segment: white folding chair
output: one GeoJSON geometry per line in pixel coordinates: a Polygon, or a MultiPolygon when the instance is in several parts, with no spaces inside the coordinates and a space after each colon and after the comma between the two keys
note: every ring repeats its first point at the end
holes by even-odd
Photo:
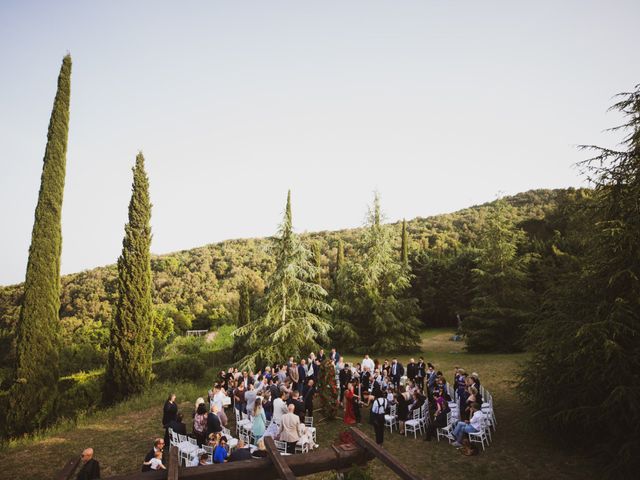
{"type": "Polygon", "coordinates": [[[485,441],[488,447],[489,443],[489,439],[486,432],[486,425],[483,417],[481,420],[480,431],[476,432],[469,432],[468,434],[470,442],[475,443],[481,443],[483,450],[485,450],[485,441]]]}
{"type": "Polygon", "coordinates": [[[436,430],[437,435],[437,439],[439,442],[441,437],[448,439],[450,444],[456,441],[453,435],[453,430],[454,424],[452,418],[451,412],[447,412],[447,425],[436,430]]]}
{"type": "Polygon", "coordinates": [[[213,460],[214,450],[212,446],[205,445],[204,444],[202,448],[209,456],[209,460],[208,458],[207,464],[213,464],[213,460]]]}
{"type": "Polygon", "coordinates": [[[407,436],[407,432],[413,433],[415,438],[417,438],[417,432],[422,433],[422,425],[420,417],[420,411],[419,409],[413,410],[412,415],[412,419],[405,422],[405,436],[407,436]]]}
{"type": "Polygon", "coordinates": [[[390,432],[393,433],[393,429],[394,425],[397,429],[397,406],[393,404],[390,408],[390,410],[389,414],[385,414],[385,427],[386,427],[390,428],[390,432]]]}
{"type": "Polygon", "coordinates": [[[289,455],[291,454],[287,453],[287,443],[282,441],[274,440],[274,442],[278,451],[279,451],[281,455],[289,455]]]}

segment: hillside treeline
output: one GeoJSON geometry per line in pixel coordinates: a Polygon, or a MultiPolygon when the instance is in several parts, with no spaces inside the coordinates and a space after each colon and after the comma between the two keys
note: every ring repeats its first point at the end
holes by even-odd
{"type": "MultiPolygon", "coordinates": [[[[499,231],[497,241],[513,243],[515,259],[522,263],[526,274],[521,283],[524,289],[531,292],[543,292],[555,257],[553,246],[565,233],[571,222],[570,216],[577,203],[590,192],[584,190],[534,190],[453,213],[406,221],[411,285],[406,295],[418,301],[416,315],[425,327],[458,326],[458,316],[464,321],[470,312],[476,284],[473,273],[478,264],[491,219],[500,215],[507,231],[522,232],[521,237],[503,239],[499,231]]],[[[238,320],[240,290],[247,287],[252,318],[261,317],[265,307],[263,303],[266,281],[276,265],[270,250],[270,238],[226,241],[175,253],[152,257],[153,295],[156,318],[154,329],[156,358],[171,339],[189,329],[210,329],[225,324],[236,324],[238,320]]],[[[109,333],[117,295],[117,267],[113,265],[63,276],[60,315],[62,330],[61,374],[104,367],[109,344],[109,333]]],[[[320,282],[332,299],[344,293],[337,292],[336,263],[339,241],[343,243],[345,262],[358,257],[358,245],[366,229],[354,229],[303,234],[300,239],[311,248],[319,250],[320,282]]],[[[0,287],[0,359],[5,379],[10,374],[15,350],[14,331],[22,295],[22,285],[0,287]]],[[[397,246],[398,261],[401,255],[402,221],[387,226],[397,246]]],[[[537,307],[533,296],[529,305],[521,305],[530,312],[537,307]]]]}

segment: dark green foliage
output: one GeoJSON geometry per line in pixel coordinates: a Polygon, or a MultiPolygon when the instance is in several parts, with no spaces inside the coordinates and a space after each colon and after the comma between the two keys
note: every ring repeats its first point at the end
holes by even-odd
{"type": "Polygon", "coordinates": [[[628,133],[621,151],[593,147],[598,155],[582,164],[596,188],[592,198],[575,198],[584,208],[575,210],[567,232],[560,231],[552,246],[556,267],[556,280],[549,282],[539,318],[530,332],[533,355],[521,376],[520,389],[531,409],[534,421],[565,443],[580,449],[587,449],[602,460],[606,466],[603,473],[609,478],[636,478],[640,467],[640,267],[640,97],[640,84],[633,93],[624,94],[613,108],[622,112],[628,120],[622,128],[628,133]]]}
{"type": "Polygon", "coordinates": [[[144,390],[149,383],[151,376],[153,309],[151,293],[152,286],[150,260],[151,229],[150,225],[151,207],[149,196],[149,183],[144,167],[144,157],[140,152],[136,158],[136,164],[133,170],[133,179],[132,195],[129,207],[129,221],[125,227],[122,253],[118,261],[118,300],[115,316],[111,330],[111,339],[105,381],[105,400],[110,402],[122,399],[144,390]]]}
{"type": "Polygon", "coordinates": [[[59,355],[60,333],[59,317],[60,303],[60,260],[62,240],[61,231],[61,214],[64,190],[70,105],[71,58],[68,54],[63,60],[58,80],[58,86],[49,125],[46,149],[44,156],[40,190],[36,208],[22,301],[16,332],[15,382],[11,392],[7,417],[8,430],[14,434],[26,432],[45,425],[54,409],[57,396],[56,388],[59,375],[59,355]]]}
{"type": "Polygon", "coordinates": [[[409,241],[407,227],[405,218],[403,220],[402,224],[401,245],[401,262],[404,268],[408,268],[409,264],[409,241]]]}
{"type": "Polygon", "coordinates": [[[345,260],[344,249],[344,243],[342,239],[341,238],[338,242],[337,250],[336,255],[335,272],[336,276],[341,269],[344,264],[345,260]]]}
{"type": "MultiPolygon", "coordinates": [[[[240,287],[239,296],[239,302],[237,326],[240,327],[247,325],[251,322],[251,299],[247,282],[243,282],[240,287]]],[[[243,357],[248,353],[246,344],[248,339],[248,335],[242,335],[238,334],[234,336],[233,349],[233,355],[234,359],[239,359],[243,357]]]]}
{"type": "Polygon", "coordinates": [[[467,349],[474,352],[509,352],[518,351],[523,348],[524,326],[531,317],[532,299],[526,285],[526,272],[523,265],[525,258],[517,256],[518,247],[524,240],[524,232],[514,226],[515,211],[511,206],[500,200],[487,216],[482,238],[478,245],[477,267],[473,270],[473,285],[471,305],[468,313],[463,319],[462,328],[466,335],[467,349]]]}
{"type": "Polygon", "coordinates": [[[291,356],[300,357],[304,352],[317,347],[317,340],[326,340],[330,327],[329,323],[322,319],[321,315],[330,312],[331,308],[325,301],[327,293],[317,282],[317,268],[312,261],[312,255],[293,231],[291,207],[291,197],[289,191],[283,220],[279,228],[277,237],[273,239],[276,265],[275,270],[269,278],[265,299],[266,311],[264,315],[239,328],[234,332],[234,336],[247,336],[248,353],[242,360],[243,365],[253,367],[274,363],[291,356]]]}
{"type": "Polygon", "coordinates": [[[426,327],[458,327],[458,316],[469,310],[471,304],[473,283],[472,272],[476,267],[476,261],[477,253],[471,249],[464,249],[457,252],[444,252],[433,250],[422,250],[411,257],[411,267],[414,278],[412,282],[412,296],[418,299],[420,310],[419,318],[426,327]]]}
{"type": "Polygon", "coordinates": [[[410,285],[410,275],[400,262],[394,246],[392,231],[380,222],[382,215],[377,193],[368,215],[368,219],[363,238],[359,246],[357,259],[347,265],[344,270],[344,286],[345,291],[339,312],[343,320],[348,320],[357,334],[355,346],[358,350],[384,353],[416,348],[419,337],[419,322],[416,317],[417,309],[417,301],[413,298],[407,297],[410,285]]]}

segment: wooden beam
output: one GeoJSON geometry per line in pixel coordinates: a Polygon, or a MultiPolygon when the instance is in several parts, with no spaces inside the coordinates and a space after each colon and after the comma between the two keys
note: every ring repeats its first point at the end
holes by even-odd
{"type": "Polygon", "coordinates": [[[69,459],[62,469],[58,472],[54,478],[57,480],[69,480],[75,471],[81,459],[79,455],[69,459]]]}
{"type": "Polygon", "coordinates": [[[167,480],[178,480],[179,476],[179,470],[180,468],[178,447],[174,445],[170,447],[169,456],[169,464],[167,472],[167,480]]]}
{"type": "Polygon", "coordinates": [[[281,455],[276,446],[274,440],[271,436],[267,436],[263,438],[267,453],[270,459],[277,471],[281,480],[295,480],[296,478],[291,469],[285,461],[283,456],[281,455]]]}
{"type": "Polygon", "coordinates": [[[361,431],[357,428],[351,427],[350,429],[354,439],[359,446],[365,449],[380,460],[403,480],[423,480],[423,478],[416,475],[411,472],[397,459],[386,450],[382,448],[374,442],[361,431]]]}

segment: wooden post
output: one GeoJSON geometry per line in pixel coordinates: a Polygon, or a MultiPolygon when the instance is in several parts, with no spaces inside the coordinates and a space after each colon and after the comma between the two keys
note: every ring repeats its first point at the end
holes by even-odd
{"type": "Polygon", "coordinates": [[[296,478],[288,464],[284,460],[279,451],[278,451],[273,438],[271,436],[263,437],[266,448],[267,453],[272,463],[276,469],[279,475],[281,480],[295,480],[296,478]]]}
{"type": "Polygon", "coordinates": [[[58,472],[54,478],[57,480],[67,480],[71,478],[82,458],[78,455],[70,459],[69,460],[62,469],[58,472]]]}
{"type": "Polygon", "coordinates": [[[169,456],[169,465],[167,473],[167,480],[178,480],[179,476],[179,470],[180,468],[178,447],[174,445],[170,447],[169,456]]]}
{"type": "Polygon", "coordinates": [[[352,427],[350,429],[354,439],[359,446],[365,449],[378,458],[388,467],[400,477],[404,480],[423,480],[422,477],[415,475],[411,472],[398,460],[386,450],[382,448],[374,442],[361,431],[356,428],[352,427]]]}

